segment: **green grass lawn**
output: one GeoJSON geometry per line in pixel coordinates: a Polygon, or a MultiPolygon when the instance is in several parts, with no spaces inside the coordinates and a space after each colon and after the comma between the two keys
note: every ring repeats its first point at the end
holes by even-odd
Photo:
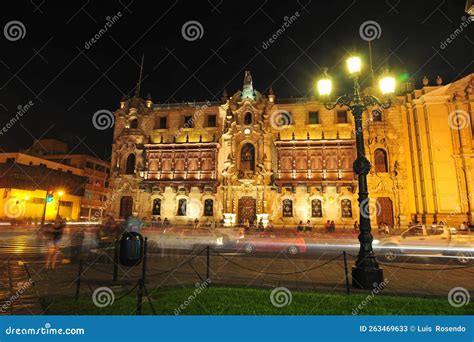
{"type": "MultiPolygon", "coordinates": [[[[253,289],[230,287],[210,287],[197,294],[194,288],[172,288],[162,289],[152,294],[154,307],[159,315],[173,315],[177,314],[186,315],[352,315],[357,310],[359,315],[474,315],[473,303],[459,308],[453,308],[448,302],[447,298],[428,298],[387,296],[380,293],[367,300],[368,294],[329,294],[316,292],[298,291],[292,291],[292,301],[289,305],[279,308],[273,306],[270,300],[271,289],[253,289]],[[360,305],[362,309],[356,308],[360,305]]],[[[111,306],[100,308],[94,305],[91,297],[81,297],[77,302],[73,299],[57,299],[53,301],[47,298],[41,299],[47,315],[130,315],[135,314],[136,298],[136,291],[134,294],[114,302],[111,306]]],[[[144,299],[143,314],[151,314],[148,302],[144,299]]]]}

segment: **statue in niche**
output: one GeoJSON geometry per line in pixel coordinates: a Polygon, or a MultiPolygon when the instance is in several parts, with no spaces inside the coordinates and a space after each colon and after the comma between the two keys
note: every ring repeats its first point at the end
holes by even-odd
{"type": "Polygon", "coordinates": [[[252,177],[255,171],[255,149],[253,145],[249,143],[243,145],[241,151],[241,156],[240,171],[244,172],[245,178],[249,178],[252,177]]]}

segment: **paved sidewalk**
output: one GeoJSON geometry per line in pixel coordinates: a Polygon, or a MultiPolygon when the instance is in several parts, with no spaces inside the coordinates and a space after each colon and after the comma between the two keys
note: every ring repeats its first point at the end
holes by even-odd
{"type": "Polygon", "coordinates": [[[40,315],[44,313],[41,305],[40,304],[38,294],[36,290],[36,285],[34,281],[34,277],[30,277],[22,261],[16,260],[7,260],[0,268],[0,315],[40,315]]]}

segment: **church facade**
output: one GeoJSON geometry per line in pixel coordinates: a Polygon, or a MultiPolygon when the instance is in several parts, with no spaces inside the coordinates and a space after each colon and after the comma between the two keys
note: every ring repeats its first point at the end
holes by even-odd
{"type": "MultiPolygon", "coordinates": [[[[270,221],[275,227],[290,226],[309,220],[316,226],[321,226],[328,220],[334,221],[338,227],[351,227],[359,216],[357,197],[358,185],[352,166],[356,156],[353,114],[341,109],[327,110],[318,100],[301,98],[283,99],[276,96],[271,88],[265,95],[254,89],[251,73],[246,71],[242,89],[229,97],[225,92],[220,102],[156,104],[150,98],[144,99],[137,96],[122,100],[116,112],[112,151],[111,198],[109,212],[116,217],[124,218],[133,213],[146,219],[167,218],[174,224],[187,224],[197,218],[202,222],[223,219],[228,226],[257,220],[270,221]]],[[[469,220],[474,212],[474,150],[472,120],[474,73],[445,86],[440,79],[431,87],[425,79],[423,89],[412,90],[394,98],[390,109],[373,108],[364,115],[364,138],[366,154],[372,166],[368,179],[370,201],[365,203],[364,212],[371,216],[373,224],[384,222],[391,226],[405,226],[411,221],[429,222],[442,220],[454,225],[469,220]]]]}

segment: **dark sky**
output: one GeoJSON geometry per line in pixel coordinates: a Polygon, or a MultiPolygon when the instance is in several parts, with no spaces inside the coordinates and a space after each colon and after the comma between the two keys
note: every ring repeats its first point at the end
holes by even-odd
{"type": "Polygon", "coordinates": [[[355,49],[364,56],[368,56],[368,43],[360,36],[360,28],[366,21],[375,21],[378,38],[371,41],[374,70],[388,64],[395,74],[409,73],[420,84],[423,76],[427,74],[432,84],[439,73],[447,83],[473,72],[473,23],[443,49],[439,46],[462,24],[466,0],[436,0],[420,1],[410,0],[364,1],[343,0],[319,1],[314,0],[282,1],[259,0],[249,1],[140,1],[136,0],[104,1],[33,1],[11,1],[2,3],[0,45],[0,130],[15,114],[18,106],[33,101],[34,106],[0,137],[0,149],[15,150],[29,146],[35,137],[57,137],[67,141],[78,152],[95,153],[103,158],[110,153],[112,130],[98,131],[92,124],[92,115],[99,109],[115,110],[123,94],[133,94],[138,77],[141,55],[145,54],[141,95],[151,94],[154,102],[169,102],[219,99],[225,86],[231,94],[240,89],[245,70],[251,70],[255,89],[265,92],[272,83],[277,97],[299,97],[311,95],[313,83],[325,65],[329,68],[341,93],[347,85],[341,62],[347,53],[355,49]],[[182,36],[183,24],[196,20],[203,29],[201,38],[190,41],[182,36]],[[119,11],[123,15],[87,50],[85,46],[107,23],[106,17],[116,16],[119,11]],[[25,37],[7,36],[4,27],[12,21],[19,21],[24,27],[25,37]],[[264,49],[264,44],[293,15],[293,21],[276,40],[264,49]]]}

